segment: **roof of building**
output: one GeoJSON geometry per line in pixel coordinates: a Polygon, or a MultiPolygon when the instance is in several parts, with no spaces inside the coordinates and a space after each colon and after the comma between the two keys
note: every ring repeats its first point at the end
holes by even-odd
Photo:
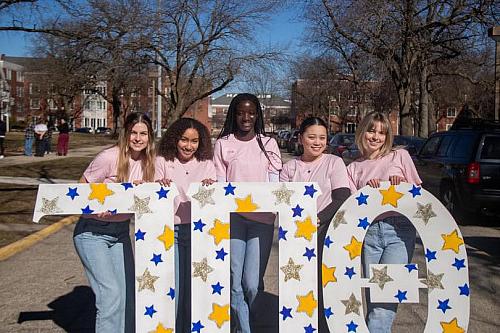
{"type": "MultiPolygon", "coordinates": [[[[291,103],[290,101],[286,100],[279,96],[270,94],[263,95],[257,95],[262,105],[269,107],[290,107],[291,103]]],[[[211,100],[211,105],[216,105],[229,106],[231,101],[238,93],[228,93],[211,100]]]]}

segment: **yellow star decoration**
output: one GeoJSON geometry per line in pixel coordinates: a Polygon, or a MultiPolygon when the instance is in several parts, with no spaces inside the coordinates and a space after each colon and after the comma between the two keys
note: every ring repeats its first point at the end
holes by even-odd
{"type": "Polygon", "coordinates": [[[463,239],[458,236],[458,233],[456,229],[454,231],[449,234],[442,234],[441,237],[443,238],[444,242],[442,248],[442,250],[452,250],[456,253],[458,254],[460,245],[464,245],[464,243],[463,239]]]}
{"type": "Polygon", "coordinates": [[[312,240],[313,233],[316,232],[317,228],[312,222],[310,217],[308,216],[305,220],[301,221],[295,221],[297,228],[296,232],[294,236],[297,238],[302,237],[310,241],[312,240]]]}
{"type": "Polygon", "coordinates": [[[225,239],[230,239],[230,224],[228,223],[224,223],[218,219],[215,219],[214,224],[214,225],[211,229],[210,228],[208,233],[214,237],[214,241],[217,246],[220,242],[225,239]]]}
{"type": "Polygon", "coordinates": [[[237,206],[236,212],[252,212],[258,209],[259,207],[252,201],[252,197],[251,195],[247,195],[244,199],[235,198],[235,199],[237,206]]]}
{"type": "Polygon", "coordinates": [[[337,278],[335,276],[336,267],[332,266],[333,267],[329,267],[324,264],[322,264],[322,283],[324,288],[328,283],[333,282],[337,282],[337,278]]]}
{"type": "Polygon", "coordinates": [[[89,195],[88,200],[91,200],[96,199],[102,204],[104,204],[106,197],[114,194],[113,190],[108,189],[107,184],[103,183],[98,183],[96,184],[92,183],[90,184],[91,192],[89,195]]]}
{"type": "Polygon", "coordinates": [[[362,246],[362,242],[359,242],[353,235],[351,238],[351,242],[342,248],[349,252],[349,255],[351,260],[361,255],[362,246]]]}
{"type": "Polygon", "coordinates": [[[309,317],[312,317],[315,309],[317,308],[317,304],[318,304],[317,300],[314,298],[313,291],[309,291],[308,295],[302,296],[297,295],[296,297],[299,303],[299,304],[296,311],[298,312],[302,312],[306,313],[309,317]]]}
{"type": "Polygon", "coordinates": [[[464,333],[465,331],[464,329],[459,326],[458,327],[457,318],[455,318],[449,322],[440,322],[440,324],[443,330],[443,333],[464,333]]]}
{"type": "Polygon", "coordinates": [[[154,331],[150,331],[150,333],[172,333],[175,331],[171,328],[166,328],[160,323],[159,323],[154,331]]]}
{"type": "Polygon", "coordinates": [[[165,249],[167,251],[171,248],[174,243],[174,231],[166,225],[165,224],[163,234],[162,234],[156,238],[164,243],[165,249]]]}
{"type": "Polygon", "coordinates": [[[400,198],[404,196],[404,194],[396,191],[394,185],[390,185],[388,189],[386,190],[379,190],[383,197],[382,204],[383,205],[389,204],[397,208],[397,202],[400,198]]]}
{"type": "Polygon", "coordinates": [[[217,324],[218,328],[221,328],[225,322],[230,320],[229,309],[229,304],[222,306],[215,303],[213,303],[212,306],[212,311],[209,316],[208,318],[213,321],[217,324]]]}

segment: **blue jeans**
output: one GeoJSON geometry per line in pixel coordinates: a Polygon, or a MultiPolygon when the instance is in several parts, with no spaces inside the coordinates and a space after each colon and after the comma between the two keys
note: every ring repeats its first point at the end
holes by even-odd
{"type": "Polygon", "coordinates": [[[186,332],[187,333],[191,332],[191,224],[181,224],[174,227],[175,246],[175,288],[176,324],[175,332],[182,333],[186,332]]]}
{"type": "MultiPolygon", "coordinates": [[[[370,264],[407,264],[412,258],[415,246],[416,230],[412,224],[406,217],[400,215],[373,222],[368,229],[363,244],[362,259],[364,268],[365,276],[369,277],[370,264]]],[[[391,333],[391,328],[397,312],[397,303],[370,303],[369,290],[367,290],[367,323],[370,333],[391,333]]]]}
{"type": "Polygon", "coordinates": [[[32,156],[32,152],[33,140],[35,139],[31,138],[25,138],[24,147],[24,155],[28,156],[32,156]]]}
{"type": "Polygon", "coordinates": [[[77,252],[81,260],[91,287],[95,294],[96,302],[96,333],[110,333],[133,332],[135,328],[135,310],[134,305],[135,301],[133,255],[128,228],[128,222],[112,222],[106,223],[90,219],[80,218],[75,228],[74,243],[77,252]],[[99,228],[109,227],[113,232],[99,232],[85,231],[93,228],[93,224],[98,222],[102,224],[99,228]],[[118,231],[115,229],[124,229],[118,231]]]}
{"type": "Polygon", "coordinates": [[[247,219],[238,214],[231,214],[230,266],[231,288],[231,308],[236,317],[237,332],[246,333],[250,333],[250,312],[259,292],[264,290],[263,278],[271,250],[274,228],[273,224],[266,224],[253,221],[247,219]]]}

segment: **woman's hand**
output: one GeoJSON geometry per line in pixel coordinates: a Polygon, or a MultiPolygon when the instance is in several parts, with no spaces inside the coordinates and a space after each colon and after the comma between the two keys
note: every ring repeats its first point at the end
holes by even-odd
{"type": "Polygon", "coordinates": [[[367,184],[368,185],[373,188],[379,188],[380,186],[380,179],[372,179],[368,181],[367,184]]]}
{"type": "Polygon", "coordinates": [[[109,217],[113,215],[114,214],[109,211],[104,211],[106,212],[101,212],[96,214],[97,218],[104,218],[109,217]]]}
{"type": "Polygon", "coordinates": [[[145,182],[142,180],[134,180],[132,183],[137,186],[138,185],[142,184],[145,182]]]}
{"type": "Polygon", "coordinates": [[[215,181],[215,180],[208,178],[210,179],[206,179],[202,180],[202,184],[205,186],[207,186],[212,185],[215,181]]]}
{"type": "Polygon", "coordinates": [[[398,185],[403,181],[405,181],[405,178],[400,176],[394,175],[390,176],[389,175],[389,180],[391,185],[398,185]]]}
{"type": "Polygon", "coordinates": [[[165,178],[161,179],[155,181],[161,184],[161,186],[166,186],[170,187],[172,180],[170,179],[165,178]]]}

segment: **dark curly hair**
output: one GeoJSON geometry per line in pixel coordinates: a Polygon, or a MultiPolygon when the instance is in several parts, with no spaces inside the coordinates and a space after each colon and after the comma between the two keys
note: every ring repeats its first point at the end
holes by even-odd
{"type": "Polygon", "coordinates": [[[177,158],[177,144],[186,130],[190,128],[194,129],[198,132],[199,138],[199,144],[198,148],[194,154],[197,160],[202,161],[212,159],[212,146],[209,133],[207,127],[197,120],[192,118],[180,118],[170,125],[166,132],[163,134],[158,147],[158,155],[163,157],[168,161],[173,161],[176,156],[177,158]]]}

